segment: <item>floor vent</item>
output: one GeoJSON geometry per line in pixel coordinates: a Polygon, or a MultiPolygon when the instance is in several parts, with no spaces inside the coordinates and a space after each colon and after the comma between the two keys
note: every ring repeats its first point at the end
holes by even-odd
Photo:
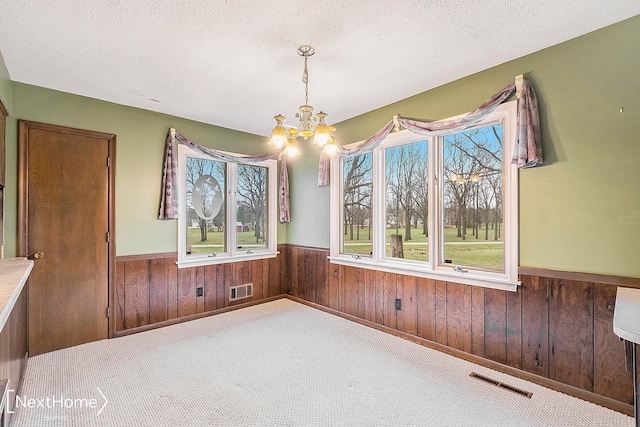
{"type": "Polygon", "coordinates": [[[479,374],[473,372],[469,375],[472,377],[486,382],[492,384],[496,386],[515,393],[531,399],[533,393],[518,388],[501,382],[479,374]]]}
{"type": "Polygon", "coordinates": [[[229,288],[230,290],[229,300],[232,301],[240,299],[247,298],[253,296],[252,291],[253,287],[251,282],[243,285],[234,286],[229,288]]]}

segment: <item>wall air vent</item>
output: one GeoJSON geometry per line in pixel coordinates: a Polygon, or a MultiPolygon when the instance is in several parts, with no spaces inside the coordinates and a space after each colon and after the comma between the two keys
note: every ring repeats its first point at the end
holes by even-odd
{"type": "Polygon", "coordinates": [[[242,285],[234,286],[229,288],[230,293],[229,296],[229,301],[233,301],[245,298],[252,297],[253,295],[252,291],[253,289],[252,283],[248,283],[242,285]]]}
{"type": "Polygon", "coordinates": [[[472,372],[470,376],[496,386],[515,393],[528,398],[531,398],[533,393],[518,388],[501,382],[479,374],[472,372]]]}

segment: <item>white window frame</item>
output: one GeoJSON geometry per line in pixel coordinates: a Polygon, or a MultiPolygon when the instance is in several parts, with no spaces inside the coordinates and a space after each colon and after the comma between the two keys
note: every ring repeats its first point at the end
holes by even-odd
{"type": "MultiPolygon", "coordinates": [[[[226,231],[225,235],[227,251],[214,254],[193,254],[187,255],[186,249],[186,157],[193,157],[218,161],[201,153],[197,152],[182,144],[178,144],[178,172],[179,198],[178,239],[178,268],[192,267],[258,259],[273,258],[277,256],[277,160],[268,160],[246,165],[267,167],[267,236],[265,248],[254,248],[247,250],[237,248],[236,224],[237,220],[237,163],[226,162],[226,172],[225,176],[226,190],[225,208],[226,212],[226,231]]],[[[229,153],[235,155],[239,154],[229,153]]]]}
{"type": "MultiPolygon", "coordinates": [[[[445,264],[441,256],[444,243],[444,237],[441,231],[441,222],[443,217],[442,192],[437,183],[444,183],[442,167],[443,137],[426,137],[404,130],[390,134],[381,145],[373,149],[373,204],[372,208],[373,226],[373,252],[371,257],[341,253],[342,243],[342,158],[335,156],[331,161],[330,261],[337,264],[448,281],[497,289],[516,291],[518,284],[518,229],[519,225],[518,204],[518,169],[510,163],[516,131],[517,100],[500,105],[473,128],[481,127],[498,122],[503,122],[503,184],[504,228],[503,232],[504,262],[503,271],[494,271],[464,266],[460,272],[455,264],[445,264]],[[429,262],[424,262],[390,258],[385,256],[385,148],[418,141],[428,141],[429,193],[429,262]]],[[[461,115],[446,120],[457,119],[461,115]]]]}

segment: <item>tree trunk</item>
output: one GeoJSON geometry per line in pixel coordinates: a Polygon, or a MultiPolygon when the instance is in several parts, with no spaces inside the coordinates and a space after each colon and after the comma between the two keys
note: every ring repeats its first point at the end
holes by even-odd
{"type": "Polygon", "coordinates": [[[199,224],[201,233],[201,242],[206,242],[207,240],[207,227],[206,220],[200,218],[199,220],[199,224]]]}
{"type": "Polygon", "coordinates": [[[489,241],[488,240],[489,223],[489,219],[487,218],[486,218],[485,227],[485,240],[489,241]]]}
{"type": "Polygon", "coordinates": [[[390,237],[391,253],[391,257],[398,258],[404,258],[403,247],[403,240],[401,234],[391,234],[390,237]]]}
{"type": "Polygon", "coordinates": [[[407,198],[406,196],[404,207],[405,205],[405,236],[404,241],[408,241],[412,240],[411,231],[411,223],[412,211],[411,204],[410,193],[407,193],[407,198]]]}
{"type": "Polygon", "coordinates": [[[405,241],[408,241],[412,240],[411,231],[411,214],[409,209],[405,209],[405,241]]]}
{"type": "Polygon", "coordinates": [[[466,219],[466,210],[465,208],[461,206],[460,210],[460,214],[461,234],[462,240],[465,241],[466,239],[466,226],[467,228],[466,219]]]}

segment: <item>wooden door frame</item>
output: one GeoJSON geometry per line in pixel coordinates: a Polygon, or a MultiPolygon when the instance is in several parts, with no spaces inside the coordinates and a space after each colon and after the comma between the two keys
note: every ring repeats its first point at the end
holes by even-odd
{"type": "Polygon", "coordinates": [[[108,170],[108,223],[110,238],[108,244],[108,306],[111,313],[108,319],[108,337],[112,339],[115,335],[115,314],[112,309],[115,309],[115,226],[115,177],[116,135],[48,124],[22,120],[18,120],[18,168],[17,185],[18,207],[17,230],[17,254],[21,257],[29,257],[28,236],[28,150],[29,130],[34,129],[99,139],[108,140],[108,154],[110,163],[108,170]]]}

